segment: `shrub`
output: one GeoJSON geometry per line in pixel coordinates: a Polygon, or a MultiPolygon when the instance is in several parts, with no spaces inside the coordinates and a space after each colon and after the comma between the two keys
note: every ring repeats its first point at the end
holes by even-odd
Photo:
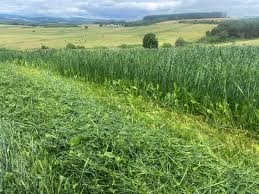
{"type": "Polygon", "coordinates": [[[141,44],[123,44],[119,46],[118,47],[118,48],[125,49],[134,48],[138,48],[142,46],[141,44]]]}
{"type": "Polygon", "coordinates": [[[175,43],[176,48],[177,47],[184,46],[188,43],[182,38],[178,38],[175,43]]]}
{"type": "Polygon", "coordinates": [[[100,50],[105,49],[110,49],[108,47],[102,46],[97,46],[92,48],[93,49],[102,49],[100,50]]]}
{"type": "Polygon", "coordinates": [[[88,26],[84,26],[85,30],[86,29],[90,28],[88,26]]]}
{"type": "Polygon", "coordinates": [[[49,48],[48,47],[44,45],[43,46],[42,44],[41,49],[45,50],[49,48]]]}
{"type": "Polygon", "coordinates": [[[158,48],[158,41],[155,34],[151,33],[149,33],[145,35],[143,39],[143,47],[146,48],[158,48]]]}
{"type": "Polygon", "coordinates": [[[164,43],[162,46],[162,48],[172,48],[173,47],[171,43],[164,43]]]}
{"type": "Polygon", "coordinates": [[[70,43],[68,43],[66,47],[66,49],[76,49],[76,46],[74,44],[70,43]]]}
{"type": "Polygon", "coordinates": [[[85,46],[81,46],[79,45],[75,47],[78,49],[85,49],[85,46]]]}

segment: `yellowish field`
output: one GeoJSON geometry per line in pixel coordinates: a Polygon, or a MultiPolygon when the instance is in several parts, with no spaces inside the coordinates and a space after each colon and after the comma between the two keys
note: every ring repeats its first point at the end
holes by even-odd
{"type": "Polygon", "coordinates": [[[60,27],[52,28],[36,27],[20,26],[0,25],[0,47],[16,49],[26,49],[39,48],[42,44],[54,48],[60,48],[65,47],[68,42],[72,43],[90,48],[97,47],[115,47],[124,44],[141,44],[143,36],[147,33],[152,32],[157,34],[160,44],[167,42],[173,44],[178,37],[182,37],[188,41],[193,42],[204,36],[206,31],[211,29],[216,25],[200,24],[180,24],[176,22],[165,22],[148,26],[136,27],[128,27],[130,28],[120,27],[116,28],[112,27],[101,27],[94,25],[89,25],[89,29],[85,29],[82,27],[60,27]]]}
{"type": "Polygon", "coordinates": [[[219,45],[221,46],[236,46],[234,45],[239,46],[258,46],[259,44],[259,39],[253,39],[249,40],[240,40],[233,42],[223,43],[219,45]]]}

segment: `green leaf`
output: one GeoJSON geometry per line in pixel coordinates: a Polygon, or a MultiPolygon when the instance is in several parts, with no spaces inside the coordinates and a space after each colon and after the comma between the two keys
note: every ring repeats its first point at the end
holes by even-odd
{"type": "Polygon", "coordinates": [[[105,152],[104,155],[105,156],[111,159],[117,157],[111,152],[105,152]]]}
{"type": "Polygon", "coordinates": [[[80,136],[75,136],[77,137],[73,137],[69,142],[70,146],[75,146],[80,144],[81,142],[82,137],[80,136]]]}
{"type": "Polygon", "coordinates": [[[214,113],[209,109],[207,109],[207,113],[212,114],[214,113]]]}

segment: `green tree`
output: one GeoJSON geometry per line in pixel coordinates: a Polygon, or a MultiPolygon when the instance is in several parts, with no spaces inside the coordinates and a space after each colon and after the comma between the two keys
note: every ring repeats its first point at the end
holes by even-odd
{"type": "Polygon", "coordinates": [[[162,48],[172,48],[173,47],[171,43],[164,43],[162,46],[162,48]]]}
{"type": "Polygon", "coordinates": [[[187,43],[183,38],[178,38],[175,43],[175,47],[185,46],[187,43]]]}
{"type": "Polygon", "coordinates": [[[45,50],[49,48],[48,47],[44,45],[43,46],[42,44],[41,49],[45,50]]]}
{"type": "Polygon", "coordinates": [[[158,41],[155,34],[151,33],[149,33],[145,35],[143,39],[143,47],[146,48],[158,48],[158,41]]]}
{"type": "Polygon", "coordinates": [[[70,43],[68,43],[66,47],[66,49],[76,49],[76,46],[74,44],[70,43]]]}

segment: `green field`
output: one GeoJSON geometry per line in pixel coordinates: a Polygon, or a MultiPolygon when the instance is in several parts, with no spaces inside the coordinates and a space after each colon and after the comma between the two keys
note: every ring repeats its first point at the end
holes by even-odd
{"type": "Polygon", "coordinates": [[[173,48],[146,49],[142,48],[120,49],[115,47],[122,45],[141,45],[143,36],[151,31],[157,34],[160,45],[164,43],[174,43],[177,38],[182,37],[189,42],[195,42],[205,35],[206,31],[211,29],[216,25],[200,24],[180,24],[176,22],[165,22],[153,25],[140,27],[101,27],[91,24],[87,30],[82,27],[57,27],[53,28],[0,25],[0,193],[12,194],[25,193],[63,194],[90,193],[162,194],[173,193],[244,193],[252,194],[259,193],[259,48],[256,40],[217,44],[218,46],[196,44],[173,48]],[[62,49],[69,43],[96,49],[62,49]],[[53,49],[36,49],[44,45],[53,49]],[[105,50],[100,47],[110,47],[105,50]]]}
{"type": "Polygon", "coordinates": [[[18,66],[11,63],[0,63],[0,104],[2,109],[0,113],[0,181],[0,192],[11,193],[153,193],[259,193],[259,142],[254,138],[248,137],[246,133],[234,128],[223,129],[212,127],[199,118],[166,110],[149,101],[131,94],[126,89],[124,92],[97,84],[81,81],[76,78],[65,78],[47,71],[31,67],[18,66]]]}
{"type": "Polygon", "coordinates": [[[143,49],[73,50],[0,51],[0,143],[0,177],[2,182],[0,192],[15,193],[160,193],[259,193],[259,147],[258,136],[259,104],[258,47],[187,47],[174,49],[148,50],[143,49]]]}
{"type": "Polygon", "coordinates": [[[25,49],[40,48],[42,44],[54,48],[64,48],[69,43],[71,43],[84,46],[88,48],[99,47],[116,47],[125,44],[142,44],[143,36],[147,33],[152,32],[156,33],[161,44],[169,42],[173,44],[177,38],[182,37],[191,42],[197,41],[199,39],[204,36],[206,31],[212,29],[216,25],[198,24],[179,24],[176,22],[166,22],[148,26],[138,27],[128,27],[130,28],[120,27],[116,28],[112,27],[99,27],[91,24],[87,30],[82,27],[63,27],[49,28],[39,27],[17,26],[0,25],[0,48],[25,49]]]}
{"type": "Polygon", "coordinates": [[[259,50],[257,47],[183,47],[185,48],[167,49],[133,49],[81,50],[40,50],[23,52],[6,50],[0,51],[0,61],[15,61],[19,64],[26,64],[50,69],[56,71],[62,75],[72,77],[74,76],[99,83],[114,82],[118,82],[130,88],[136,88],[135,92],[153,99],[173,108],[177,108],[186,109],[188,112],[206,116],[206,118],[211,119],[223,124],[239,126],[253,130],[258,131],[258,125],[259,121],[258,114],[259,102],[258,65],[259,57],[257,54],[259,50]]]}

